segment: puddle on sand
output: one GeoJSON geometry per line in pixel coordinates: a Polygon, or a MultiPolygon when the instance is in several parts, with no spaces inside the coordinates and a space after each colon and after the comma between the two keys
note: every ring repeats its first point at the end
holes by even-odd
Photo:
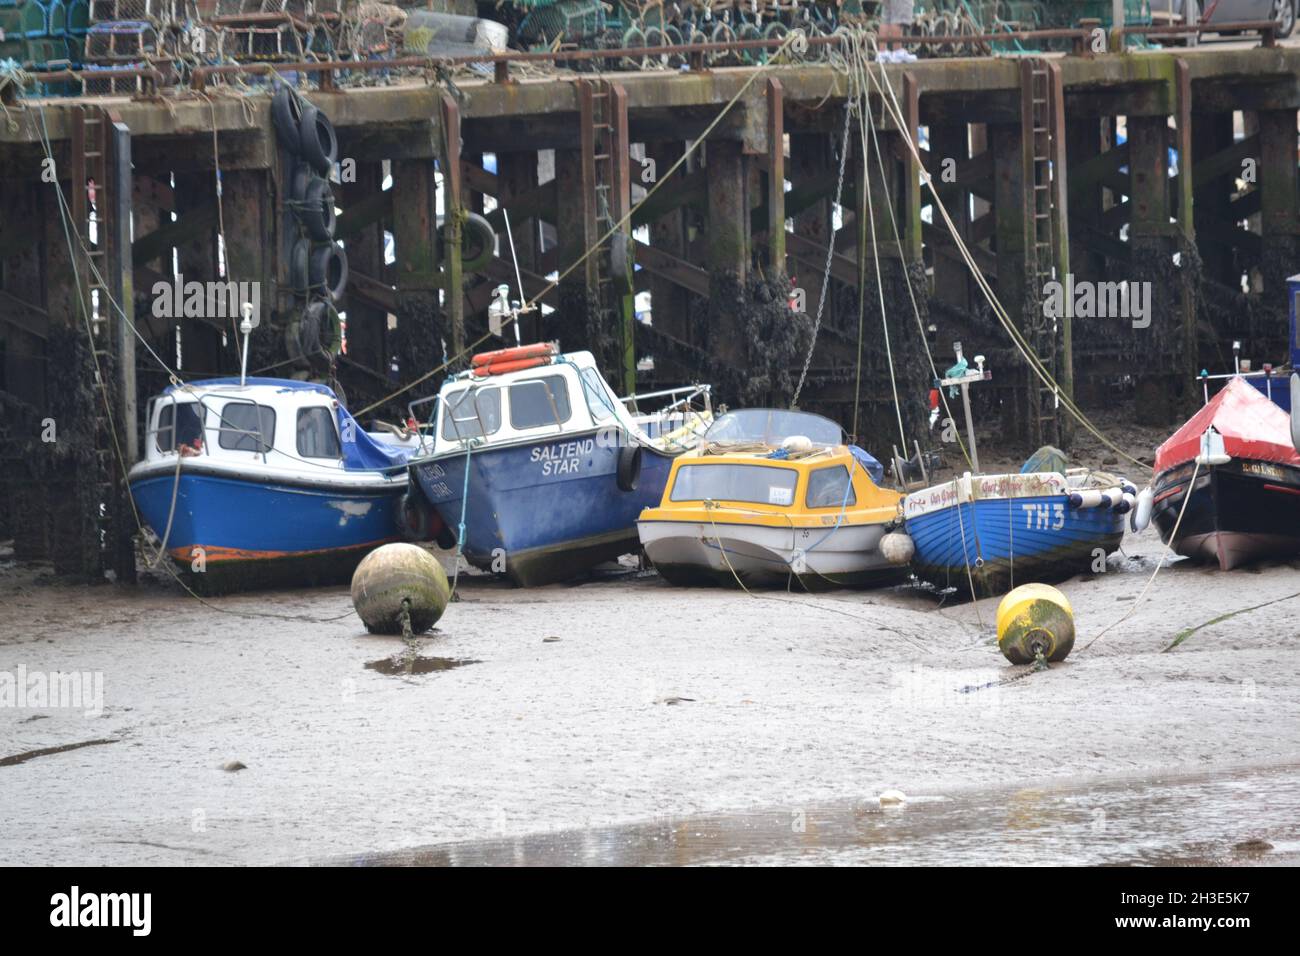
{"type": "Polygon", "coordinates": [[[518,837],[436,845],[330,861],[354,865],[668,865],[752,864],[1017,865],[1231,865],[1294,864],[1300,847],[1300,767],[1280,767],[1192,777],[1164,777],[1072,787],[1068,785],[962,793],[951,797],[911,798],[903,808],[882,808],[874,802],[779,808],[531,834],[518,837]]]}
{"type": "Polygon", "coordinates": [[[389,676],[409,676],[449,670],[481,662],[474,659],[465,659],[400,655],[365,663],[364,668],[389,676]]]}

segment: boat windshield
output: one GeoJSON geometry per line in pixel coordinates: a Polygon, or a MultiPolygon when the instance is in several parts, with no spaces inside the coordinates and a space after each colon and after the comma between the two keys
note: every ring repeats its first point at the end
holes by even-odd
{"type": "Polygon", "coordinates": [[[793,435],[807,436],[813,444],[826,446],[841,444],[842,430],[838,424],[821,416],[805,412],[776,409],[744,409],[726,413],[715,420],[705,435],[705,442],[761,442],[768,445],[779,445],[785,439],[793,435]]]}
{"type": "Polygon", "coordinates": [[[671,497],[672,502],[703,500],[729,501],[782,506],[788,506],[793,503],[798,474],[794,469],[758,464],[692,464],[678,467],[671,497]]]}

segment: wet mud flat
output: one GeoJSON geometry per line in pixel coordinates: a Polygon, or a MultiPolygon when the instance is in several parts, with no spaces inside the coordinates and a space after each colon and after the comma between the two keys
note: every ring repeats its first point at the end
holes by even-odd
{"type": "Polygon", "coordinates": [[[70,706],[0,706],[0,864],[568,862],[1262,862],[1295,860],[1300,758],[1300,598],[1300,564],[1273,564],[1225,574],[1181,561],[1162,571],[1146,601],[1090,649],[1084,645],[1133,606],[1161,548],[1150,534],[1129,539],[1104,572],[1065,583],[1081,636],[1069,661],[1024,678],[999,655],[993,637],[994,602],[943,601],[918,588],[800,594],[671,588],[652,575],[625,574],[575,585],[518,590],[485,578],[461,576],[461,597],[417,649],[365,633],[343,588],[265,592],[198,601],[166,585],[78,587],[50,582],[29,568],[0,567],[0,673],[100,675],[103,700],[70,706]],[[873,797],[894,787],[910,797],[902,811],[880,809],[873,797]]]}

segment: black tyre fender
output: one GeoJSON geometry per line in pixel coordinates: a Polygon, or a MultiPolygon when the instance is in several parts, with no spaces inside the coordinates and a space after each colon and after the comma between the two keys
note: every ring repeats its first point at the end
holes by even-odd
{"type": "Polygon", "coordinates": [[[409,487],[399,501],[396,515],[399,532],[405,541],[418,542],[430,540],[433,535],[433,514],[422,493],[415,489],[409,487]]]}
{"type": "Polygon", "coordinates": [[[643,449],[640,445],[626,444],[619,447],[617,461],[617,485],[620,491],[631,492],[637,489],[642,466],[643,449]]]}
{"type": "Polygon", "coordinates": [[[299,362],[305,357],[301,346],[301,322],[296,318],[286,325],[284,335],[286,352],[292,361],[299,362]]]}
{"type": "Polygon", "coordinates": [[[338,156],[338,141],[333,125],[326,115],[317,107],[309,103],[304,103],[299,124],[300,144],[300,154],[321,176],[328,176],[338,156]]]}
{"type": "MultiPolygon", "coordinates": [[[[462,269],[467,272],[478,271],[488,264],[495,256],[496,234],[492,225],[484,216],[474,213],[466,215],[461,231],[462,269]]],[[[445,261],[448,244],[448,224],[444,221],[440,223],[438,236],[439,246],[439,258],[445,261]]]]}
{"type": "Polygon", "coordinates": [[[457,545],[457,535],[455,530],[443,521],[434,539],[439,548],[446,550],[454,550],[457,545]]]}
{"type": "Polygon", "coordinates": [[[295,202],[301,202],[305,200],[308,187],[316,177],[315,173],[311,165],[305,162],[300,161],[295,164],[290,183],[290,198],[295,202]]]}
{"type": "Polygon", "coordinates": [[[323,336],[328,316],[325,303],[321,301],[314,301],[307,304],[297,322],[299,355],[309,357],[321,351],[324,346],[323,336]]]}
{"type": "Polygon", "coordinates": [[[312,291],[329,296],[337,302],[342,296],[348,283],[348,265],[345,251],[333,242],[311,248],[308,264],[308,284],[312,291]]]}
{"type": "Polygon", "coordinates": [[[273,123],[280,144],[296,155],[301,153],[301,140],[300,127],[302,115],[302,108],[299,97],[281,82],[272,97],[271,110],[273,123]]]}
{"type": "Polygon", "coordinates": [[[317,177],[311,179],[306,188],[302,203],[296,210],[299,217],[312,239],[321,242],[328,242],[333,239],[336,225],[336,218],[334,198],[329,182],[322,178],[317,177]]]}
{"type": "Polygon", "coordinates": [[[305,294],[308,290],[310,280],[309,267],[311,248],[310,242],[305,238],[298,238],[291,249],[289,260],[289,282],[294,291],[305,294]]]}

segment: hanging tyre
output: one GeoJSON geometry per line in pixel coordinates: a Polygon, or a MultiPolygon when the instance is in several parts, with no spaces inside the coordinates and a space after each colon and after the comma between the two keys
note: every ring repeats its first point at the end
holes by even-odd
{"type": "Polygon", "coordinates": [[[637,489],[641,471],[643,448],[639,445],[624,445],[619,448],[617,463],[617,487],[624,492],[631,492],[637,489]]]}
{"type": "Polygon", "coordinates": [[[475,271],[487,265],[496,254],[496,234],[490,222],[481,215],[470,213],[466,219],[462,229],[462,267],[469,271],[475,271]]]}
{"type": "Polygon", "coordinates": [[[299,124],[300,153],[316,170],[322,176],[328,176],[332,167],[337,160],[338,146],[335,130],[327,116],[311,103],[304,103],[299,124]]]}
{"type": "Polygon", "coordinates": [[[302,116],[301,103],[297,95],[281,82],[273,95],[271,106],[272,120],[281,146],[296,154],[301,153],[301,143],[300,124],[302,116]]]}
{"type": "MultiPolygon", "coordinates": [[[[462,269],[467,272],[477,271],[483,268],[496,256],[496,234],[490,222],[480,214],[470,213],[466,217],[461,230],[461,249],[462,269]]],[[[448,246],[446,224],[440,220],[439,229],[439,258],[445,260],[448,246]]]]}
{"type": "Polygon", "coordinates": [[[399,532],[404,540],[412,542],[420,542],[433,540],[438,531],[442,530],[442,523],[419,491],[414,489],[408,489],[399,501],[397,515],[399,532]]]}
{"type": "Polygon", "coordinates": [[[290,181],[290,198],[295,202],[301,202],[305,200],[308,187],[316,177],[315,173],[311,165],[303,161],[299,161],[295,164],[290,181]]]}
{"type": "Polygon", "coordinates": [[[325,309],[325,303],[318,301],[308,303],[297,321],[298,333],[298,347],[299,355],[303,357],[310,357],[320,352],[323,346],[323,331],[326,320],[325,309]]]}
{"type": "Polygon", "coordinates": [[[308,275],[309,285],[312,290],[329,296],[336,301],[341,298],[346,288],[348,277],[348,266],[345,251],[333,242],[312,248],[308,264],[308,275]]]}
{"type": "Polygon", "coordinates": [[[305,238],[298,238],[291,249],[288,268],[290,285],[294,291],[300,294],[307,294],[310,282],[309,266],[311,247],[309,240],[305,238]]]}
{"type": "Polygon", "coordinates": [[[301,205],[297,207],[297,213],[312,239],[321,242],[328,242],[333,239],[336,225],[335,202],[330,184],[324,178],[313,178],[307,186],[301,205]]]}
{"type": "Polygon", "coordinates": [[[302,350],[301,339],[301,327],[300,320],[296,318],[286,326],[284,334],[284,341],[286,352],[290,360],[296,363],[301,361],[305,357],[302,350]]]}
{"type": "Polygon", "coordinates": [[[328,358],[340,352],[342,345],[342,321],[338,312],[330,303],[317,299],[307,305],[297,322],[299,329],[299,345],[302,354],[306,359],[319,358],[328,358]]]}

